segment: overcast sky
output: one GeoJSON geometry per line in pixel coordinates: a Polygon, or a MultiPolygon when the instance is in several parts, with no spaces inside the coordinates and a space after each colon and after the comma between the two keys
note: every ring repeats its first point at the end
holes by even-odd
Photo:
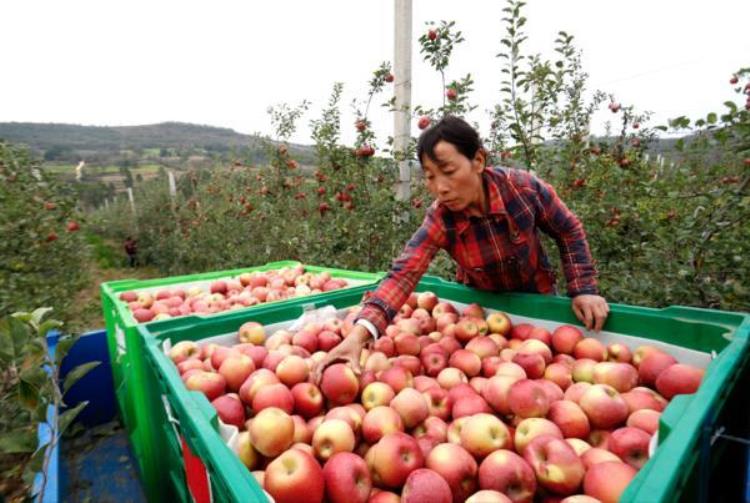
{"type": "MultiPolygon", "coordinates": [[[[354,138],[352,99],[365,97],[366,83],[382,60],[393,61],[393,0],[235,1],[4,0],[0,5],[2,61],[0,80],[0,121],[59,122],[92,125],[134,125],[178,121],[228,127],[244,133],[272,133],[267,106],[284,102],[312,101],[312,108],[301,121],[294,142],[311,143],[309,121],[317,117],[336,80],[344,83],[343,118],[346,142],[354,138]]],[[[655,125],[682,114],[694,117],[721,110],[723,101],[733,98],[728,80],[735,69],[750,65],[750,39],[747,28],[750,17],[750,1],[604,0],[530,0],[526,7],[528,50],[552,56],[553,42],[559,29],[574,34],[576,46],[583,51],[583,66],[590,76],[589,87],[613,93],[620,102],[655,112],[655,125]]],[[[504,1],[413,0],[413,103],[436,107],[441,99],[440,78],[422,61],[416,40],[425,29],[425,21],[454,20],[467,40],[455,50],[447,78],[459,78],[471,71],[477,84],[471,101],[480,106],[471,117],[486,130],[488,122],[485,111],[500,100],[501,62],[496,56],[504,30],[501,20],[504,1]]],[[[371,116],[381,140],[391,133],[392,117],[384,112],[371,116]]],[[[605,110],[595,118],[594,133],[603,132],[603,121],[612,116],[605,110]]],[[[391,87],[379,102],[391,98],[391,87]]]]}

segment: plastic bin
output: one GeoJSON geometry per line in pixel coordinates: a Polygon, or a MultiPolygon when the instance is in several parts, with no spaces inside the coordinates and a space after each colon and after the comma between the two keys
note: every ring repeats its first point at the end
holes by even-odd
{"type": "MultiPolygon", "coordinates": [[[[113,420],[116,413],[114,393],[108,355],[105,330],[84,333],[70,349],[60,365],[60,382],[64,381],[68,373],[76,367],[83,364],[96,361],[101,362],[74,384],[64,396],[66,407],[73,407],[83,401],[89,402],[76,417],[75,423],[80,423],[87,427],[93,427],[113,420]]],[[[64,474],[65,461],[60,452],[66,441],[64,436],[55,446],[52,453],[43,501],[39,503],[49,503],[65,500],[66,479],[64,474]]],[[[60,336],[59,332],[52,330],[47,335],[47,343],[50,355],[54,356],[60,336]]],[[[49,441],[51,435],[47,425],[40,425],[39,432],[40,443],[49,441]]],[[[34,482],[37,487],[42,483],[41,473],[34,482]]],[[[54,410],[51,406],[48,410],[48,418],[53,418],[54,410]]]]}
{"type": "MultiPolygon", "coordinates": [[[[245,313],[271,305],[291,305],[305,302],[316,297],[325,298],[330,292],[262,304],[235,311],[203,315],[192,315],[140,324],[133,318],[127,305],[119,299],[119,294],[126,291],[135,290],[155,291],[164,288],[203,286],[217,279],[234,277],[246,272],[275,270],[302,265],[295,261],[271,262],[262,266],[149,280],[120,280],[101,284],[101,293],[114,388],[121,416],[137,459],[142,480],[149,500],[154,501],[163,501],[165,496],[162,481],[170,475],[164,472],[161,460],[162,451],[171,447],[165,445],[164,436],[158,425],[154,425],[148,408],[153,405],[153,397],[149,396],[152,377],[147,375],[143,358],[143,345],[136,329],[139,325],[147,325],[154,333],[171,327],[190,326],[226,316],[230,313],[245,313]]],[[[305,271],[316,273],[327,271],[335,278],[342,278],[351,282],[353,286],[336,291],[346,290],[361,296],[362,292],[384,275],[305,265],[305,271]]]]}
{"type": "MultiPolygon", "coordinates": [[[[730,396],[743,391],[735,386],[740,376],[748,373],[750,315],[680,307],[653,309],[614,304],[606,328],[600,337],[624,339],[631,347],[645,338],[655,345],[667,344],[689,358],[698,358],[708,369],[697,394],[676,397],[662,415],[659,433],[659,447],[653,457],[640,472],[623,495],[622,502],[697,500],[701,492],[691,490],[707,474],[716,475],[723,463],[732,462],[718,448],[707,456],[701,455],[700,442],[706,427],[718,413],[731,406],[730,396]]],[[[226,435],[222,437],[216,413],[202,394],[186,390],[174,366],[165,354],[162,345],[164,341],[199,340],[235,332],[242,323],[251,319],[267,325],[297,319],[303,312],[302,304],[272,307],[250,313],[235,313],[188,327],[175,327],[152,334],[149,326],[141,328],[146,345],[147,360],[159,382],[165,399],[182,431],[191,450],[204,463],[213,499],[225,501],[263,501],[263,496],[253,477],[226,445],[226,435]]],[[[578,324],[570,308],[570,300],[566,298],[525,294],[494,294],[476,291],[463,286],[427,277],[417,287],[418,291],[432,290],[442,299],[465,304],[476,302],[488,308],[505,311],[513,317],[531,318],[549,326],[566,323],[578,324]]],[[[316,308],[329,304],[339,309],[359,303],[360,297],[343,292],[325,299],[309,299],[316,308]]],[[[709,487],[708,495],[714,494],[719,488],[709,487]]],[[[740,477],[736,484],[743,485],[740,477]]]]}

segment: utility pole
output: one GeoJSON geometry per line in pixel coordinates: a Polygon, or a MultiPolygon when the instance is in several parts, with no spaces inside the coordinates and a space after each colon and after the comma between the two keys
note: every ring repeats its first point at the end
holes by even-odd
{"type": "MultiPolygon", "coordinates": [[[[404,157],[409,145],[410,139],[411,97],[411,65],[412,43],[412,0],[395,0],[394,17],[394,38],[395,105],[396,111],[394,115],[394,154],[399,158],[404,157]]],[[[396,195],[398,200],[405,201],[410,200],[410,188],[411,174],[410,161],[402,158],[398,161],[399,171],[399,177],[396,195]]]]}

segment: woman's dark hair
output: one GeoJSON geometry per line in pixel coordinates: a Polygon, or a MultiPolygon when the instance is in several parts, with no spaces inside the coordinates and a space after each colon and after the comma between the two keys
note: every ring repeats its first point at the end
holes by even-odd
{"type": "Polygon", "coordinates": [[[438,122],[424,131],[419,138],[417,146],[417,156],[421,164],[424,154],[433,161],[437,162],[434,151],[436,145],[441,141],[445,141],[453,145],[463,155],[469,159],[473,159],[479,149],[483,148],[481,142],[478,132],[464,120],[459,117],[451,115],[446,115],[438,122]]]}

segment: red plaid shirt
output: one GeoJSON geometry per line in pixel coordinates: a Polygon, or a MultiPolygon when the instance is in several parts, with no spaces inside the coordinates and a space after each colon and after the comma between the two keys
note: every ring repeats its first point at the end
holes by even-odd
{"type": "Polygon", "coordinates": [[[548,294],[555,293],[555,276],[541,244],[539,229],[555,239],[559,247],[569,295],[597,294],[596,271],[581,222],[562,202],[551,185],[522,170],[495,167],[484,170],[483,179],[489,198],[489,212],[481,217],[468,216],[465,212],[452,212],[435,201],[428,210],[424,220],[375,292],[365,302],[359,318],[369,320],[381,334],[412,292],[440,248],[445,249],[458,264],[456,281],[481,290],[533,292],[548,294]]]}

